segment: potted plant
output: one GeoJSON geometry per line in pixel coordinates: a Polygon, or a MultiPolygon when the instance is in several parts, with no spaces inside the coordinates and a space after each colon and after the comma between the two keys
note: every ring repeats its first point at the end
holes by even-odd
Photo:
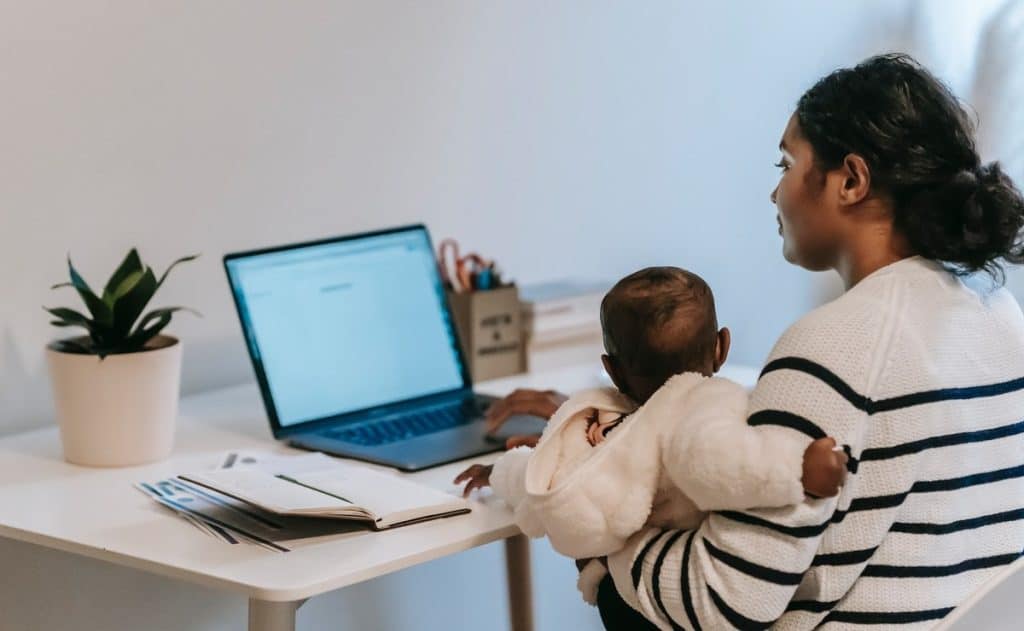
{"type": "Polygon", "coordinates": [[[182,307],[159,308],[142,315],[150,300],[176,265],[197,258],[190,256],[176,260],[158,280],[151,268],[143,264],[136,249],[132,249],[107,282],[100,296],[95,294],[68,259],[70,281],[51,288],[73,287],[85,304],[89,316],[69,308],[43,308],[57,318],[50,323],[59,327],[83,327],[88,334],[55,341],[48,345],[46,351],[65,459],[72,463],[94,466],[126,466],[164,459],[172,451],[180,382],[182,346],[177,339],[160,333],[182,307]]]}

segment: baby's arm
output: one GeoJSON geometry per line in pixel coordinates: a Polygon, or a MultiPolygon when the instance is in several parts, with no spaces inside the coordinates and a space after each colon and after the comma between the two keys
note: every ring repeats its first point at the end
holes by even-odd
{"type": "MultiPolygon", "coordinates": [[[[495,465],[474,464],[459,474],[452,482],[457,485],[466,482],[462,497],[468,497],[474,489],[481,489],[491,486],[491,478],[495,465]]],[[[506,450],[512,450],[518,447],[527,447],[533,449],[539,440],[540,435],[517,435],[509,438],[506,443],[506,450]]],[[[504,474],[499,473],[499,477],[502,481],[502,489],[507,495],[506,483],[509,473],[504,474]]]]}
{"type": "Polygon", "coordinates": [[[473,490],[492,487],[496,495],[507,503],[511,509],[515,510],[525,496],[525,476],[527,461],[532,450],[533,444],[515,446],[504,454],[492,465],[475,464],[462,471],[452,482],[457,485],[466,482],[462,497],[468,497],[473,490]]]}
{"type": "Polygon", "coordinates": [[[746,392],[739,385],[717,379],[696,392],[685,420],[666,432],[662,448],[662,463],[673,482],[703,510],[738,510],[759,507],[776,507],[801,503],[806,492],[819,497],[835,495],[845,476],[845,454],[833,450],[836,442],[826,437],[812,442],[804,435],[785,428],[772,426],[754,427],[747,424],[746,392]]]}
{"type": "Polygon", "coordinates": [[[483,488],[491,486],[496,496],[503,500],[512,511],[517,524],[526,535],[536,538],[545,534],[542,525],[523,502],[526,497],[525,480],[527,462],[533,450],[527,446],[521,446],[510,450],[504,454],[492,465],[473,464],[455,478],[454,483],[467,482],[462,496],[467,497],[474,488],[483,488]]]}
{"type": "Polygon", "coordinates": [[[525,479],[528,461],[533,450],[525,445],[508,451],[496,461],[490,474],[490,484],[495,494],[504,501],[515,512],[526,496],[525,479]]]}
{"type": "Polygon", "coordinates": [[[467,482],[462,494],[464,498],[468,497],[474,489],[482,489],[490,486],[490,477],[495,465],[473,464],[456,476],[452,483],[456,485],[467,482]]]}
{"type": "Polygon", "coordinates": [[[838,447],[834,439],[830,438],[822,438],[814,441],[806,448],[804,455],[802,481],[804,489],[807,494],[817,498],[837,496],[846,478],[848,457],[842,447],[838,447]]]}

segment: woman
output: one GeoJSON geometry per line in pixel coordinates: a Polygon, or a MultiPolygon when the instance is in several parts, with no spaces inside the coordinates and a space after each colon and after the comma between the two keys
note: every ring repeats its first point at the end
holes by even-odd
{"type": "MultiPolygon", "coordinates": [[[[845,284],[846,294],[800,319],[777,343],[751,397],[749,422],[771,432],[798,432],[810,440],[828,435],[850,446],[850,475],[840,495],[783,509],[711,514],[697,531],[643,531],[607,560],[612,578],[602,586],[601,612],[608,628],[639,628],[637,612],[662,628],[763,628],[810,629],[826,623],[841,628],[881,624],[930,627],[1024,549],[1024,318],[1015,300],[1000,285],[1000,261],[1024,262],[1020,234],[1024,221],[1024,199],[996,164],[981,165],[969,120],[949,90],[907,56],[879,56],[824,77],[801,98],[781,140],[781,180],[770,196],[776,206],[785,259],[810,270],[836,270],[845,284]]],[[[555,393],[519,392],[495,407],[493,421],[514,412],[551,413],[559,400],[555,393]]]]}

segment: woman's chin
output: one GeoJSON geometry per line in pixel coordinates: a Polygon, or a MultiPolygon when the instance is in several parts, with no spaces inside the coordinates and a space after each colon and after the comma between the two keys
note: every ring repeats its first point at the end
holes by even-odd
{"type": "Polygon", "coordinates": [[[798,258],[792,248],[788,245],[786,241],[783,241],[782,254],[785,260],[789,263],[797,265],[799,264],[798,258]]]}

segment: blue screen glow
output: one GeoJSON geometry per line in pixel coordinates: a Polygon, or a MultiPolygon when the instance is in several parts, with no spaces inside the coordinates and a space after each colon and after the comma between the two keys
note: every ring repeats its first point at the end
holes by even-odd
{"type": "Polygon", "coordinates": [[[227,262],[231,283],[241,310],[251,351],[261,360],[281,426],[285,426],[459,388],[463,383],[455,334],[443,303],[444,295],[426,230],[413,230],[232,259],[227,262]]]}

